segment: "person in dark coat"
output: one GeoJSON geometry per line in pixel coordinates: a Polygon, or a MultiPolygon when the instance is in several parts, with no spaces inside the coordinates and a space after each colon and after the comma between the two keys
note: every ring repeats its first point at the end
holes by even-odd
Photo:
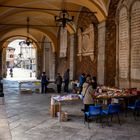
{"type": "Polygon", "coordinates": [[[65,72],[63,77],[64,81],[64,92],[68,92],[69,79],[69,69],[67,69],[66,72],[65,72]]]}
{"type": "Polygon", "coordinates": [[[96,89],[97,87],[97,80],[95,76],[93,76],[92,79],[92,83],[93,89],[96,89]]]}
{"type": "Polygon", "coordinates": [[[14,69],[10,68],[10,74],[12,78],[13,76],[13,70],[14,69]]]}
{"type": "Polygon", "coordinates": [[[47,89],[47,84],[48,82],[47,77],[45,72],[43,72],[41,76],[41,93],[45,93],[44,92],[46,93],[47,89]]]}
{"type": "Polygon", "coordinates": [[[61,92],[62,82],[62,78],[60,74],[61,73],[57,73],[57,76],[55,82],[57,85],[57,92],[60,93],[61,92]]]}

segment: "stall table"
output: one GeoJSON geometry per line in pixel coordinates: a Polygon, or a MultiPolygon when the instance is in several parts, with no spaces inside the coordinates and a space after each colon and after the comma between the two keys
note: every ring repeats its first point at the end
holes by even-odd
{"type": "Polygon", "coordinates": [[[32,80],[21,80],[23,81],[18,81],[19,85],[19,89],[20,93],[29,93],[36,92],[40,92],[41,84],[40,80],[36,80],[30,81],[32,80]]]}
{"type": "Polygon", "coordinates": [[[51,113],[53,118],[54,117],[55,117],[58,110],[59,114],[58,112],[59,116],[57,117],[59,117],[59,121],[61,121],[62,111],[62,102],[77,101],[81,100],[78,94],[67,94],[69,95],[59,96],[61,95],[55,96],[54,95],[51,99],[51,111],[54,111],[52,112],[51,113]],[[52,106],[56,106],[53,108],[52,110],[52,106]],[[59,107],[56,107],[57,106],[59,107]]]}
{"type": "Polygon", "coordinates": [[[129,95],[125,95],[115,96],[100,96],[98,97],[97,95],[96,99],[95,99],[97,104],[101,101],[103,101],[103,105],[105,102],[105,105],[107,105],[111,103],[121,103],[122,101],[123,107],[122,109],[125,111],[125,115],[127,112],[127,107],[129,103],[130,105],[130,101],[134,101],[133,102],[137,99],[138,95],[130,94],[129,95]],[[116,99],[118,100],[118,102],[114,102],[111,100],[116,99]]]}

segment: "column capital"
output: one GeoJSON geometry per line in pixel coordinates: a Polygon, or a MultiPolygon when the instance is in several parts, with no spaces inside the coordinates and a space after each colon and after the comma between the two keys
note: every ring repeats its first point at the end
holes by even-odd
{"type": "Polygon", "coordinates": [[[106,25],[106,20],[103,21],[98,24],[98,30],[100,28],[104,28],[106,25]]]}

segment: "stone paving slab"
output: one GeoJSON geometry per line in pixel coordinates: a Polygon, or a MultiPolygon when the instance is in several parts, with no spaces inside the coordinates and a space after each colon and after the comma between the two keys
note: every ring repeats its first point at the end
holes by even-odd
{"type": "Polygon", "coordinates": [[[8,122],[7,116],[5,108],[5,105],[0,105],[0,140],[11,140],[11,135],[10,128],[8,122]]]}
{"type": "MultiPolygon", "coordinates": [[[[68,113],[69,121],[65,122],[59,122],[57,117],[53,118],[50,115],[50,99],[52,95],[56,95],[56,93],[39,94],[35,93],[28,95],[23,95],[19,94],[18,87],[16,89],[16,83],[6,83],[6,87],[9,84],[14,85],[9,88],[5,88],[5,94],[6,108],[5,108],[7,115],[8,122],[12,137],[12,140],[140,140],[140,116],[136,122],[134,119],[132,113],[128,114],[127,119],[124,114],[120,114],[120,117],[122,125],[119,125],[116,117],[113,117],[112,127],[108,127],[105,123],[103,129],[101,124],[94,121],[90,123],[90,129],[88,129],[87,124],[85,125],[83,121],[83,115],[80,109],[83,107],[82,102],[63,103],[62,107],[62,111],[67,111],[68,113]]],[[[1,140],[6,140],[4,139],[0,139],[1,140]]]]}

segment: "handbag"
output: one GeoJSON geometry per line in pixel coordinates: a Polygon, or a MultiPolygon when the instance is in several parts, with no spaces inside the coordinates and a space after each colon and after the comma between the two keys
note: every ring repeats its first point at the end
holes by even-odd
{"type": "Polygon", "coordinates": [[[82,101],[83,100],[87,92],[87,88],[88,89],[90,85],[88,85],[85,91],[85,93],[82,97],[82,101]]]}

